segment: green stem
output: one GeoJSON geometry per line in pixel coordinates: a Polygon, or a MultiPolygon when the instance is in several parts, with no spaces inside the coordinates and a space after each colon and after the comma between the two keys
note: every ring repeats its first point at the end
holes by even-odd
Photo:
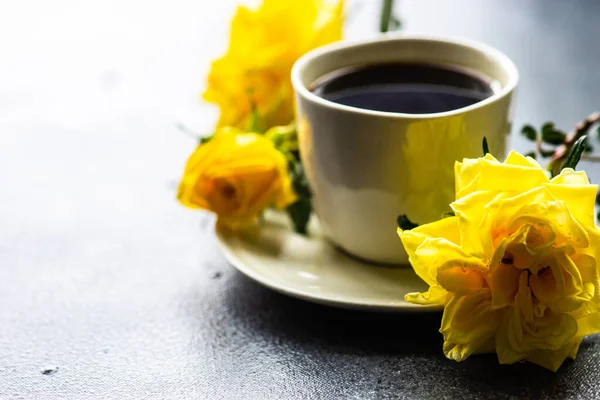
{"type": "Polygon", "coordinates": [[[384,33],[389,31],[390,27],[391,21],[393,17],[392,13],[393,9],[394,0],[383,0],[380,23],[380,32],[384,33]]]}

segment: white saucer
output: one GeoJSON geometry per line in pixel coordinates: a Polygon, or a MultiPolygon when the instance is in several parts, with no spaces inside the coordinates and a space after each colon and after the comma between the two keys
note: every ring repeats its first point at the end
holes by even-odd
{"type": "Polygon", "coordinates": [[[416,305],[404,301],[404,295],[409,292],[426,291],[427,286],[413,271],[409,266],[391,267],[368,264],[344,254],[323,238],[316,223],[312,224],[310,228],[311,236],[307,237],[294,233],[291,229],[286,214],[272,212],[267,214],[264,223],[252,231],[240,233],[232,233],[226,230],[217,228],[217,234],[222,252],[230,263],[241,272],[256,281],[281,293],[309,301],[344,308],[399,312],[415,312],[438,311],[441,307],[416,305]]]}

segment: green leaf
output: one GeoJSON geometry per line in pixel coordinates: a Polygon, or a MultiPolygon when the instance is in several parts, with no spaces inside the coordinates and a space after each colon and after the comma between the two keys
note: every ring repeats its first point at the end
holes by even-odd
{"type": "Polygon", "coordinates": [[[577,165],[580,160],[582,154],[585,149],[585,142],[587,138],[587,135],[584,135],[578,139],[573,146],[568,154],[567,158],[563,165],[561,166],[560,171],[566,168],[570,168],[575,169],[577,165]]]}
{"type": "Polygon", "coordinates": [[[295,157],[290,154],[294,160],[289,167],[293,186],[294,190],[298,196],[302,197],[306,197],[310,198],[312,195],[305,173],[305,171],[300,161],[295,157]]]}
{"type": "Polygon", "coordinates": [[[296,202],[287,207],[286,211],[291,220],[294,227],[295,232],[305,235],[307,234],[307,228],[311,213],[312,208],[311,199],[304,197],[300,197],[296,202]]]}
{"type": "Polygon", "coordinates": [[[484,135],[482,142],[483,154],[484,156],[489,153],[490,153],[488,144],[487,139],[484,135]]]}
{"type": "Polygon", "coordinates": [[[296,202],[287,207],[286,211],[291,220],[296,232],[305,235],[307,234],[307,227],[312,210],[312,195],[304,169],[297,155],[292,152],[285,152],[288,162],[288,166],[293,188],[298,198],[296,202]]]}
{"type": "Polygon", "coordinates": [[[267,138],[273,142],[276,148],[285,154],[297,151],[299,147],[297,131],[294,123],[285,126],[276,126],[269,129],[264,134],[267,138]]]}
{"type": "Polygon", "coordinates": [[[535,141],[537,138],[537,131],[530,125],[524,125],[521,130],[521,134],[531,141],[535,141]]]}
{"type": "Polygon", "coordinates": [[[535,152],[533,151],[531,152],[530,152],[524,155],[527,157],[530,157],[534,159],[536,159],[537,156],[535,152]]]}
{"type": "Polygon", "coordinates": [[[555,154],[555,150],[541,150],[540,153],[541,156],[544,157],[544,158],[553,156],[555,154]]]}
{"type": "Polygon", "coordinates": [[[199,144],[201,145],[210,142],[214,136],[215,135],[211,135],[209,136],[199,137],[199,144]]]}
{"type": "Polygon", "coordinates": [[[418,224],[414,223],[405,215],[399,215],[397,218],[397,223],[399,228],[403,230],[409,230],[415,228],[419,226],[418,224]]]}
{"type": "Polygon", "coordinates": [[[555,127],[553,122],[547,122],[542,125],[541,130],[542,135],[546,132],[552,131],[555,130],[555,127]]]}
{"type": "Polygon", "coordinates": [[[542,141],[549,144],[555,145],[559,145],[564,143],[566,139],[566,135],[565,133],[558,130],[548,129],[544,130],[542,130],[542,141]]]}
{"type": "Polygon", "coordinates": [[[248,132],[261,133],[260,124],[260,116],[257,107],[256,103],[253,96],[253,90],[251,89],[247,91],[248,100],[250,104],[251,110],[251,115],[249,125],[247,129],[248,132]]]}

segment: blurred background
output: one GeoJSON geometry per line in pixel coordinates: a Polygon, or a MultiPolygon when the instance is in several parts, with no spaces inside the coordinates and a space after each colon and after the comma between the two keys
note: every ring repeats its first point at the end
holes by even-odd
{"type": "MultiPolygon", "coordinates": [[[[34,230],[54,235],[67,225],[83,230],[107,228],[111,232],[130,215],[150,228],[161,218],[163,227],[198,223],[196,217],[174,203],[174,192],[185,161],[196,141],[176,127],[179,123],[198,133],[210,133],[217,116],[216,108],[199,100],[210,62],[226,50],[230,20],[238,0],[172,0],[168,1],[128,0],[33,0],[3,1],[0,16],[0,176],[1,198],[0,243],[19,243],[18,233],[34,230]]],[[[515,127],[527,122],[537,126],[550,118],[565,130],[600,106],[600,79],[596,79],[600,56],[597,50],[597,29],[586,21],[600,10],[600,2],[589,0],[573,2],[559,1],[397,0],[395,14],[401,18],[403,31],[464,37],[483,41],[498,48],[515,60],[522,76],[517,93],[515,127]]],[[[368,38],[377,35],[381,2],[373,0],[347,0],[346,39],[368,38]]],[[[533,145],[513,134],[512,145],[526,153],[533,145]]],[[[258,1],[246,1],[250,6],[258,1]]]]}
{"type": "MultiPolygon", "coordinates": [[[[224,52],[227,46],[229,22],[238,0],[174,0],[170,1],[104,0],[4,1],[0,14],[0,130],[2,141],[14,141],[14,136],[33,135],[26,151],[32,156],[35,149],[60,143],[75,149],[93,136],[95,146],[101,141],[118,148],[121,141],[137,143],[140,153],[156,149],[155,157],[170,157],[182,147],[189,151],[185,136],[174,127],[177,122],[199,132],[209,132],[217,115],[215,108],[200,102],[199,98],[210,61],[224,52]],[[78,131],[72,137],[67,131],[78,131]]],[[[593,28],[579,23],[586,13],[598,12],[600,5],[592,0],[573,2],[557,7],[560,0],[536,1],[503,0],[482,2],[474,0],[435,1],[431,0],[397,0],[396,14],[401,17],[404,31],[462,36],[483,41],[497,47],[514,59],[522,73],[516,122],[525,121],[537,123],[539,118],[552,118],[566,128],[595,109],[592,101],[586,110],[573,97],[597,96],[588,99],[598,100],[600,80],[590,78],[589,61],[577,68],[578,60],[593,57],[600,62],[600,55],[593,46],[573,46],[573,41],[593,40],[593,28]],[[572,88],[546,97],[549,87],[572,88]],[[563,74],[561,67],[566,63],[574,65],[569,74],[563,74]],[[538,20],[535,36],[529,29],[532,18],[538,20]]],[[[354,39],[377,35],[380,0],[347,0],[346,38],[354,39]]],[[[178,171],[184,154],[178,154],[172,169],[178,171]]],[[[258,1],[241,1],[251,5],[258,1]]]]}

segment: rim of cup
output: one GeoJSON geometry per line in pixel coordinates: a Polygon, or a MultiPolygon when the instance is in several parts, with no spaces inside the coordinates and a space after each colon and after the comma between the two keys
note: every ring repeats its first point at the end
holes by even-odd
{"type": "Polygon", "coordinates": [[[506,55],[490,45],[474,40],[455,37],[442,37],[433,35],[398,33],[380,35],[380,37],[360,40],[342,40],[311,50],[300,57],[294,64],[291,71],[292,84],[296,92],[307,100],[324,106],[342,111],[355,112],[375,116],[406,119],[421,119],[446,117],[461,114],[484,107],[503,98],[511,93],[516,88],[519,78],[518,69],[512,60],[506,55]],[[443,112],[419,114],[379,111],[348,106],[330,101],[316,95],[304,84],[301,78],[301,71],[314,60],[327,54],[334,54],[340,51],[364,46],[373,43],[405,41],[406,40],[432,42],[449,45],[456,45],[471,48],[483,54],[494,61],[504,69],[508,76],[508,82],[497,92],[485,99],[465,107],[443,112]]]}

